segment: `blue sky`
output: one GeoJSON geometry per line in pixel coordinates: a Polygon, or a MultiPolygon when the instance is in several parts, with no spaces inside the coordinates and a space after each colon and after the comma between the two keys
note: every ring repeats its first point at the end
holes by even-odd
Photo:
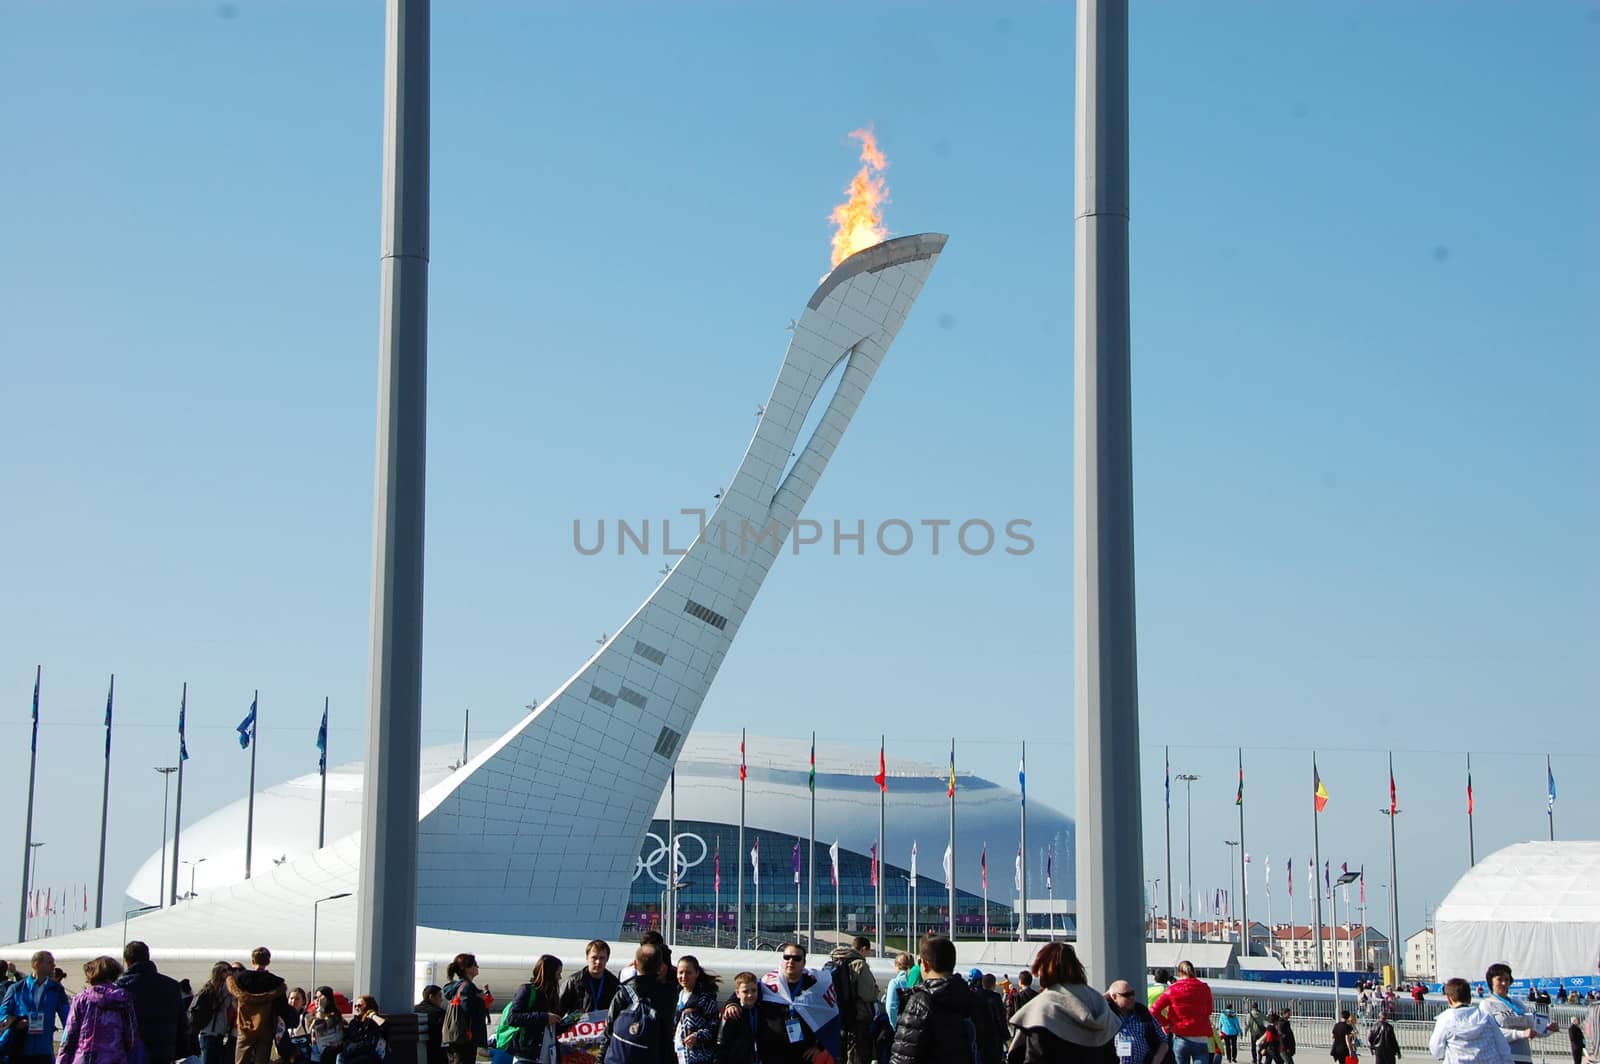
{"type": "MultiPolygon", "coordinates": [[[[701,728],[861,739],[935,762],[953,734],[965,768],[1008,780],[1026,735],[1036,797],[1071,811],[1072,14],[1070,6],[445,3],[436,8],[425,738],[452,742],[466,705],[485,736],[556,687],[653,587],[660,558],[578,555],[571,522],[665,517],[709,501],[737,464],[798,312],[828,264],[828,214],[857,165],[848,131],[871,122],[890,161],[890,230],[949,232],[950,244],[808,510],[817,520],[1028,519],[1037,548],[1025,557],[803,553],[778,564],[700,716],[701,728]]],[[[1226,886],[1236,746],[1246,748],[1251,852],[1305,861],[1312,748],[1334,797],[1321,827],[1325,858],[1387,862],[1385,750],[1397,752],[1403,930],[1413,930],[1465,866],[1464,751],[1473,750],[1479,854],[1545,832],[1544,754],[1554,753],[1558,835],[1573,837],[1596,817],[1597,390],[1597,144],[1592,132],[1600,6],[1353,3],[1293,8],[1265,3],[1137,6],[1132,27],[1134,400],[1144,804],[1152,879],[1161,861],[1161,746],[1195,784],[1196,886],[1226,886]]],[[[368,661],[383,16],[378,2],[18,3],[0,11],[6,234],[0,249],[0,349],[8,399],[0,426],[0,676],[10,691],[0,716],[21,737],[35,663],[46,669],[39,837],[47,884],[93,879],[105,676],[119,675],[109,897],[159,841],[157,765],[169,760],[179,686],[191,684],[189,809],[202,813],[244,794],[246,763],[231,730],[261,688],[263,783],[315,769],[315,721],[331,696],[335,760],[357,755],[368,661]]],[[[19,851],[26,744],[0,752],[17,811],[0,830],[0,854],[19,851]]]]}

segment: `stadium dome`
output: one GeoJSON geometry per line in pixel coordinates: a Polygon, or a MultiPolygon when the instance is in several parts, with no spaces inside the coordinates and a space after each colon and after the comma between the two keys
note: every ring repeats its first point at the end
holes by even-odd
{"type": "MultiPolygon", "coordinates": [[[[738,876],[744,874],[747,906],[755,904],[748,861],[737,854],[739,735],[691,732],[677,760],[675,794],[663,793],[633,869],[627,925],[647,924],[666,880],[665,840],[669,815],[674,815],[679,838],[680,918],[708,928],[715,909],[730,927],[738,876]],[[713,892],[714,864],[720,851],[721,898],[713,892]]],[[[810,826],[809,742],[750,735],[746,741],[746,848],[760,837],[762,928],[794,925],[793,845],[804,844],[810,826]]],[[[870,848],[878,839],[877,753],[838,743],[817,743],[816,898],[819,927],[834,922],[829,846],[837,840],[841,853],[841,902],[846,922],[869,913],[870,848]]],[[[933,921],[946,901],[942,863],[948,832],[947,767],[889,756],[884,875],[887,914],[891,928],[903,924],[912,844],[918,843],[917,909],[920,927],[933,921]]],[[[959,913],[981,928],[983,886],[979,855],[987,849],[991,911],[1012,908],[1018,823],[1018,792],[986,779],[958,771],[955,874],[959,913]]],[[[313,772],[256,792],[253,861],[257,873],[316,853],[320,778],[313,772]]],[[[241,799],[182,827],[179,889],[202,897],[243,879],[246,802],[241,799]]],[[[1073,824],[1065,815],[1036,800],[1029,803],[1029,897],[1045,897],[1043,850],[1052,844],[1056,852],[1054,894],[1059,902],[1074,898],[1073,824]]],[[[353,762],[329,767],[326,836],[330,843],[360,830],[362,765],[353,762]]],[[[419,769],[422,792],[447,778],[460,762],[460,746],[425,748],[419,769]]],[[[147,905],[158,901],[162,856],[153,851],[129,882],[128,896],[147,905]]]]}
{"type": "Polygon", "coordinates": [[[1600,842],[1528,842],[1512,845],[1483,858],[1455,884],[1435,913],[1438,972],[1442,978],[1460,977],[1479,982],[1489,964],[1504,961],[1518,978],[1565,978],[1594,975],[1600,967],[1600,842]]]}

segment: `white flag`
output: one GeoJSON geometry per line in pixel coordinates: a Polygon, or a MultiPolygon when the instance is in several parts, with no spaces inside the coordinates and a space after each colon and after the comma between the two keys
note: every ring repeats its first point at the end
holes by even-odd
{"type": "Polygon", "coordinates": [[[912,846],[910,868],[910,875],[913,880],[917,877],[917,843],[914,841],[912,846]]]}
{"type": "Polygon", "coordinates": [[[1270,855],[1265,856],[1265,892],[1269,897],[1271,893],[1271,872],[1270,855]]]}
{"type": "Polygon", "coordinates": [[[832,867],[832,883],[836,888],[839,884],[839,844],[836,839],[829,849],[832,867]]]}
{"type": "Polygon", "coordinates": [[[1014,887],[1020,898],[1023,890],[1022,851],[1020,845],[1019,847],[1015,861],[1014,882],[1014,887]]]}
{"type": "Polygon", "coordinates": [[[1249,867],[1252,862],[1252,857],[1247,851],[1244,857],[1245,870],[1244,872],[1243,893],[1245,898],[1248,899],[1249,893],[1249,867]]]}
{"type": "Polygon", "coordinates": [[[752,878],[754,884],[759,884],[759,842],[757,841],[750,851],[753,873],[752,878]]]}
{"type": "Polygon", "coordinates": [[[944,854],[942,864],[944,876],[944,885],[948,890],[952,884],[952,850],[948,843],[944,854]]]}

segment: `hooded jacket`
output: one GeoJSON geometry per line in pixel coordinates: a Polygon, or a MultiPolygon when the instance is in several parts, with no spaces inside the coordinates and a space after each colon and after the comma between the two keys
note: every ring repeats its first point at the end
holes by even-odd
{"type": "Polygon", "coordinates": [[[229,975],[227,987],[235,1002],[239,1044],[252,1045],[274,1040],[277,1030],[277,1022],[280,1018],[291,1025],[295,1022],[293,1010],[288,1006],[286,985],[283,979],[266,970],[249,970],[229,975]]]}
{"type": "Polygon", "coordinates": [[[1511,1064],[1511,1050],[1504,1035],[1497,1023],[1477,1008],[1467,1005],[1448,1008],[1437,1016],[1428,1048],[1433,1057],[1449,1064],[1511,1064]]]}
{"type": "Polygon", "coordinates": [[[127,991],[112,984],[91,985],[74,997],[57,1056],[58,1064],[135,1064],[143,1055],[133,1000],[127,991]]]}
{"type": "Polygon", "coordinates": [[[1121,1018],[1101,995],[1086,985],[1056,984],[1046,989],[1011,1016],[1011,1024],[1017,1034],[1006,1056],[1007,1064],[1116,1064],[1114,1040],[1121,1027],[1121,1018]]]}
{"type": "Polygon", "coordinates": [[[182,1002],[182,994],[177,981],[160,973],[152,961],[139,961],[131,964],[115,984],[130,994],[137,1017],[140,1037],[147,1050],[150,1064],[164,1064],[186,1057],[188,1041],[187,1019],[182,1002]]]}
{"type": "Polygon", "coordinates": [[[863,1026],[872,1020],[878,993],[877,983],[864,957],[852,947],[841,946],[831,951],[830,960],[837,969],[843,969],[838,979],[848,980],[853,1016],[841,1018],[858,1026],[863,1026]]]}
{"type": "Polygon", "coordinates": [[[912,989],[900,1013],[890,1052],[890,1064],[982,1064],[981,1047],[995,1040],[992,1015],[986,1001],[966,982],[956,976],[940,976],[922,981],[912,989]]]}

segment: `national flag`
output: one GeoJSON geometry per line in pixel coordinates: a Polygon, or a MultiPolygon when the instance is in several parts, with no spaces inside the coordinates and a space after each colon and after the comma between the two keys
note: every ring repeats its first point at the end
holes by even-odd
{"type": "Polygon", "coordinates": [[[1314,802],[1315,810],[1318,814],[1325,809],[1329,799],[1329,795],[1321,779],[1320,774],[1314,761],[1314,802]]]}
{"type": "Polygon", "coordinates": [[[45,911],[46,916],[54,914],[53,903],[53,888],[47,888],[46,894],[45,911]]]}
{"type": "Polygon", "coordinates": [[[742,732],[740,744],[739,778],[741,782],[745,781],[747,777],[745,739],[742,732]]]}
{"type": "Polygon", "coordinates": [[[105,743],[105,755],[109,760],[111,749],[111,742],[113,714],[114,676],[113,674],[108,691],[104,720],[106,732],[105,743]]]}
{"type": "Polygon", "coordinates": [[[1025,776],[1025,761],[1019,759],[1019,769],[1018,774],[1019,786],[1019,790],[1021,798],[1021,805],[1025,808],[1026,799],[1025,776]]]}
{"type": "Polygon", "coordinates": [[[255,735],[257,716],[257,699],[253,698],[250,709],[245,717],[236,728],[239,736],[240,749],[247,749],[255,735]]]}
{"type": "Polygon", "coordinates": [[[1474,799],[1471,772],[1469,768],[1467,775],[1467,785],[1466,789],[1467,805],[1467,810],[1469,817],[1473,815],[1474,809],[1474,799]]]}
{"type": "Polygon", "coordinates": [[[839,862],[840,852],[837,838],[829,848],[829,852],[831,864],[831,881],[833,886],[837,888],[839,885],[839,862]]]}
{"type": "Polygon", "coordinates": [[[984,842],[980,856],[980,872],[982,889],[987,892],[987,857],[986,853],[987,847],[984,842]]]}
{"type": "Polygon", "coordinates": [[[910,875],[913,880],[917,877],[917,861],[918,849],[917,844],[914,840],[912,848],[910,867],[909,871],[910,875]]]}
{"type": "Polygon", "coordinates": [[[1293,898],[1293,869],[1294,865],[1292,857],[1286,861],[1287,892],[1289,897],[1293,898]]]}
{"type": "Polygon", "coordinates": [[[869,885],[876,888],[879,882],[878,857],[878,848],[875,842],[870,847],[870,868],[869,885]]]}
{"type": "Polygon", "coordinates": [[[84,885],[83,900],[83,910],[86,914],[88,910],[88,904],[89,898],[86,884],[84,885]]]}
{"type": "Polygon", "coordinates": [[[1238,785],[1235,800],[1235,805],[1242,807],[1244,776],[1241,762],[1238,772],[1238,785]]]}
{"type": "Polygon", "coordinates": [[[1366,897],[1364,871],[1364,865],[1360,868],[1359,891],[1359,898],[1360,904],[1364,906],[1366,903],[1366,897]]]}
{"type": "Polygon", "coordinates": [[[1243,878],[1243,888],[1244,896],[1248,899],[1249,889],[1249,867],[1252,862],[1252,856],[1247,852],[1244,857],[1245,872],[1243,878]]]}
{"type": "Polygon", "coordinates": [[[326,770],[328,734],[328,709],[325,705],[316,740],[316,746],[319,752],[319,772],[325,774],[326,770]]]}
{"type": "Polygon", "coordinates": [[[954,750],[954,740],[952,740],[951,747],[948,778],[947,797],[953,798],[956,790],[956,780],[954,750]]]}
{"type": "Polygon", "coordinates": [[[40,685],[42,674],[42,667],[36,670],[36,680],[32,696],[32,727],[31,750],[36,753],[39,721],[40,693],[40,685]]]}
{"type": "Polygon", "coordinates": [[[816,773],[815,734],[813,731],[812,735],[810,751],[810,765],[808,781],[808,790],[813,794],[815,793],[816,773]]]}
{"type": "Polygon", "coordinates": [[[1046,863],[1046,884],[1047,892],[1053,892],[1053,869],[1054,847],[1052,842],[1048,849],[1046,863]]]}
{"type": "Polygon", "coordinates": [[[720,892],[721,871],[720,870],[720,838],[719,836],[714,854],[714,892],[720,892]]]}
{"type": "Polygon", "coordinates": [[[1164,778],[1165,806],[1170,812],[1171,806],[1171,789],[1170,756],[1164,756],[1164,778]]]}
{"type": "Polygon", "coordinates": [[[1553,812],[1553,808],[1557,795],[1556,785],[1550,765],[1550,760],[1547,755],[1547,809],[1553,812]]]}
{"type": "Polygon", "coordinates": [[[754,884],[759,885],[759,838],[754,843],[750,852],[750,856],[752,864],[752,879],[754,884]]]}
{"type": "Polygon", "coordinates": [[[180,762],[189,759],[186,744],[186,685],[180,700],[180,707],[178,723],[178,729],[180,744],[180,762]]]}
{"type": "Polygon", "coordinates": [[[1390,804],[1389,812],[1391,816],[1398,813],[1396,782],[1391,767],[1389,776],[1390,804]]]}
{"type": "Polygon", "coordinates": [[[946,889],[950,889],[952,885],[952,851],[951,846],[948,842],[942,861],[942,868],[944,875],[944,885],[946,889]]]}
{"type": "Polygon", "coordinates": [[[887,788],[887,778],[885,754],[882,740],[880,740],[880,749],[879,766],[877,774],[873,778],[879,787],[881,792],[886,792],[887,788]]]}
{"type": "Polygon", "coordinates": [[[1014,888],[1020,898],[1023,890],[1022,857],[1022,849],[1019,845],[1015,861],[1014,878],[1014,888]]]}
{"type": "Polygon", "coordinates": [[[1331,897],[1331,873],[1330,862],[1324,861],[1324,883],[1327,894],[1331,897]]]}
{"type": "Polygon", "coordinates": [[[792,851],[792,863],[793,883],[798,886],[800,882],[801,861],[800,858],[800,842],[797,838],[792,851]]]}
{"type": "Polygon", "coordinates": [[[1270,884],[1271,878],[1271,873],[1270,854],[1264,858],[1265,893],[1270,897],[1271,893],[1271,888],[1270,884]]]}

